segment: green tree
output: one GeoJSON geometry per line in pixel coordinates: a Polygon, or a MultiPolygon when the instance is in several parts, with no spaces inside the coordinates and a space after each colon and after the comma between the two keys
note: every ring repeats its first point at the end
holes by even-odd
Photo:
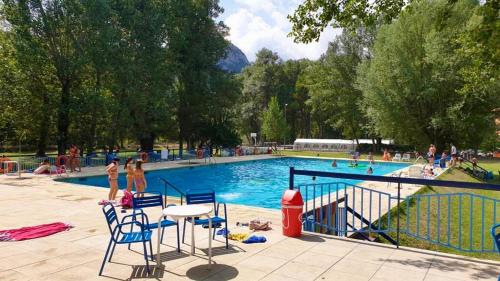
{"type": "Polygon", "coordinates": [[[184,141],[187,141],[188,147],[192,147],[203,129],[206,121],[203,117],[207,109],[207,97],[213,93],[210,88],[212,78],[217,74],[216,64],[225,54],[228,43],[224,38],[227,34],[227,27],[221,22],[216,22],[215,18],[224,10],[219,6],[218,1],[184,0],[168,1],[169,21],[166,26],[168,38],[168,52],[167,56],[172,62],[175,74],[175,81],[174,85],[176,104],[176,119],[179,127],[179,148],[182,149],[184,141]]]}
{"type": "Polygon", "coordinates": [[[266,111],[264,111],[262,121],[263,119],[262,128],[262,135],[266,140],[271,141],[280,141],[285,139],[288,135],[289,129],[286,123],[284,118],[283,113],[280,108],[277,97],[272,97],[270,101],[266,111]]]}
{"type": "MultiPolygon", "coordinates": [[[[360,68],[358,82],[364,96],[363,108],[378,134],[384,137],[395,138],[397,142],[414,144],[423,149],[430,143],[434,143],[443,148],[448,141],[465,146],[473,144],[473,139],[483,139],[482,132],[476,132],[475,136],[464,135],[462,130],[456,125],[458,120],[454,115],[455,108],[460,108],[465,115],[472,113],[473,119],[461,119],[462,126],[470,128],[479,125],[478,119],[488,119],[483,113],[463,105],[473,93],[469,91],[465,96],[459,92],[464,87],[464,80],[460,74],[461,70],[469,62],[463,56],[457,56],[457,52],[461,47],[458,39],[477,5],[475,1],[464,0],[451,5],[444,1],[434,1],[414,2],[394,23],[380,27],[373,50],[373,59],[364,63],[360,68]],[[448,15],[445,19],[442,14],[448,15]]],[[[488,108],[492,106],[483,99],[474,105],[488,108]]]]}
{"type": "Polygon", "coordinates": [[[293,37],[295,42],[309,43],[314,40],[318,41],[322,31],[331,24],[335,27],[341,27],[353,30],[360,27],[367,26],[374,26],[380,21],[388,23],[399,15],[403,7],[408,4],[408,1],[400,0],[387,0],[377,1],[355,0],[346,1],[334,0],[329,1],[319,0],[306,0],[299,5],[293,14],[288,16],[288,18],[292,24],[292,30],[289,35],[293,37]]]}
{"type": "Polygon", "coordinates": [[[354,33],[346,30],[332,42],[331,42],[327,51],[316,63],[306,70],[301,82],[309,91],[310,97],[308,101],[315,119],[318,136],[323,137],[327,137],[326,131],[330,128],[342,134],[342,136],[334,135],[334,137],[342,137],[357,140],[365,135],[365,130],[364,126],[366,122],[365,116],[360,109],[360,102],[362,98],[362,93],[355,85],[357,76],[356,69],[360,63],[368,58],[367,46],[362,33],[354,33]]]}
{"type": "Polygon", "coordinates": [[[240,126],[243,134],[250,140],[250,133],[254,132],[259,133],[261,130],[263,112],[267,107],[272,97],[277,97],[282,99],[282,104],[285,104],[286,88],[284,81],[283,62],[276,53],[264,48],[259,51],[256,55],[256,61],[251,65],[245,68],[241,75],[242,85],[241,110],[240,126]]]}
{"type": "MultiPolygon", "coordinates": [[[[82,6],[80,1],[65,1],[55,0],[47,1],[33,0],[27,1],[5,0],[2,7],[2,11],[10,25],[11,30],[17,35],[15,41],[19,55],[25,57],[32,55],[41,60],[50,63],[53,73],[48,74],[57,77],[59,91],[60,95],[57,112],[57,143],[59,152],[65,152],[68,141],[68,135],[70,123],[70,108],[72,101],[72,92],[79,82],[80,75],[84,65],[84,55],[81,47],[85,39],[84,32],[80,23],[80,16],[82,12],[82,6]]],[[[29,64],[34,65],[34,62],[29,64]]]]}

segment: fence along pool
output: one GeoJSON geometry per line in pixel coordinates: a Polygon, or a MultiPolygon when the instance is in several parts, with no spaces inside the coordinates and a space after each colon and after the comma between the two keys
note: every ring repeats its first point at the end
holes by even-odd
{"type": "Polygon", "coordinates": [[[304,230],[313,231],[342,236],[360,236],[365,239],[373,240],[373,235],[380,235],[392,243],[399,246],[401,234],[434,244],[466,252],[495,252],[496,248],[490,235],[490,228],[500,222],[500,207],[498,199],[466,192],[455,193],[415,194],[402,198],[400,192],[402,184],[415,184],[425,186],[450,187],[482,190],[491,190],[500,191],[500,185],[407,178],[336,173],[302,170],[296,170],[292,167],[290,171],[289,187],[299,189],[304,197],[305,204],[304,211],[304,230]],[[339,182],[311,184],[294,186],[294,175],[302,175],[340,179],[352,179],[392,183],[397,183],[397,195],[352,184],[339,182]]]}

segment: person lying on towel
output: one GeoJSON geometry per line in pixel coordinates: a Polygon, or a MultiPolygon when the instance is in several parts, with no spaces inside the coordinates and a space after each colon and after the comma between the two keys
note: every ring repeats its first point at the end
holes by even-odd
{"type": "Polygon", "coordinates": [[[41,174],[50,173],[51,169],[51,166],[48,160],[49,159],[45,159],[40,165],[37,169],[35,169],[33,173],[36,174],[41,174]]]}

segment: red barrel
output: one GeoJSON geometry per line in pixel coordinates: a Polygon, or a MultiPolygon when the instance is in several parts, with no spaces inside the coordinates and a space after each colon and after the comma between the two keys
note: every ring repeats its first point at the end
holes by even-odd
{"type": "Polygon", "coordinates": [[[286,190],[282,198],[282,217],[283,235],[290,237],[300,237],[302,228],[302,215],[303,207],[304,203],[300,192],[296,190],[286,190]]]}

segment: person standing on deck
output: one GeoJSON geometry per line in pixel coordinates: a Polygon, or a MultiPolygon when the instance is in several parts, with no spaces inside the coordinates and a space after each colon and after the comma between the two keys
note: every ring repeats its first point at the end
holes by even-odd
{"type": "MultiPolygon", "coordinates": [[[[134,180],[135,184],[136,192],[141,193],[139,192],[144,192],[145,188],[146,188],[147,184],[145,177],[144,170],[142,169],[142,165],[143,161],[142,160],[138,160],[137,162],[136,160],[136,166],[134,174],[134,180]]],[[[140,197],[143,197],[143,194],[141,194],[140,197]]]]}
{"type": "Polygon", "coordinates": [[[450,149],[451,157],[451,167],[454,167],[456,165],[457,157],[457,150],[456,146],[452,143],[451,144],[451,151],[450,149]]]}
{"type": "Polygon", "coordinates": [[[108,196],[108,200],[114,203],[118,190],[118,170],[120,158],[114,158],[111,164],[110,164],[106,167],[106,171],[108,174],[108,179],[110,187],[110,190],[108,196]]]}

